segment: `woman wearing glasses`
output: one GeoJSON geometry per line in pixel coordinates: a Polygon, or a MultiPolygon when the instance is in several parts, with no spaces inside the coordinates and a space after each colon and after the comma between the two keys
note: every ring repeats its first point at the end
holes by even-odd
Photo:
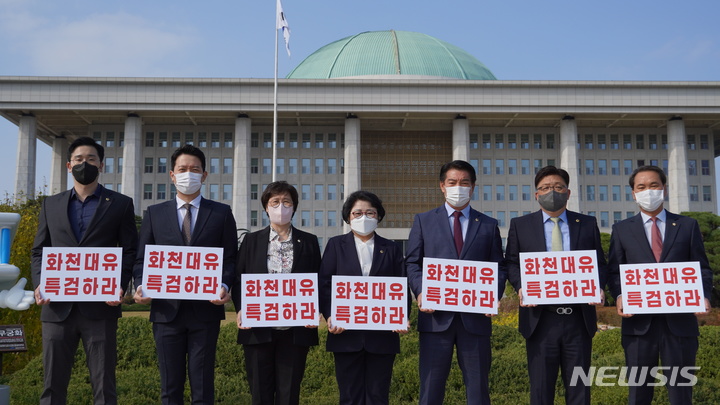
{"type": "Polygon", "coordinates": [[[331,312],[332,275],[376,277],[405,277],[405,272],[402,252],[397,244],[376,234],[375,229],[386,213],[381,201],[375,194],[365,191],[356,191],[347,198],[342,209],[342,219],[351,226],[351,232],[329,239],[321,264],[319,277],[320,299],[320,308],[327,321],[328,327],[327,350],[334,353],[336,375],[340,396],[340,404],[388,404],[389,392],[394,359],[400,348],[398,333],[407,333],[407,329],[390,332],[386,331],[345,330],[341,327],[334,325],[331,312]]]}
{"type": "Polygon", "coordinates": [[[238,343],[244,346],[246,368],[253,404],[298,404],[301,382],[303,378],[309,347],[318,344],[317,326],[281,328],[247,328],[242,325],[241,300],[241,273],[317,273],[320,265],[320,251],[317,236],[297,229],[290,224],[298,205],[298,194],[296,189],[283,180],[268,184],[261,197],[261,203],[270,220],[270,225],[262,230],[246,235],[239,250],[236,268],[236,282],[234,287],[233,300],[237,311],[238,343]]]}

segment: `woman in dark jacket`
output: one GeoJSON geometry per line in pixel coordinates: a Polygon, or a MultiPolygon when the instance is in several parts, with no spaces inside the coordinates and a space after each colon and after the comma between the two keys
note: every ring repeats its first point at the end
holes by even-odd
{"type": "Polygon", "coordinates": [[[395,331],[347,330],[333,324],[331,310],[332,275],[378,277],[404,277],[406,274],[401,250],[397,244],[376,234],[375,229],[386,213],[381,201],[375,194],[364,191],[356,191],[349,196],[342,207],[342,219],[351,226],[352,231],[346,234],[334,237],[328,241],[321,264],[319,277],[320,299],[320,308],[328,323],[327,350],[334,353],[336,377],[340,393],[340,404],[387,404],[389,400],[389,392],[394,360],[400,348],[398,333],[406,333],[408,329],[395,331]]]}

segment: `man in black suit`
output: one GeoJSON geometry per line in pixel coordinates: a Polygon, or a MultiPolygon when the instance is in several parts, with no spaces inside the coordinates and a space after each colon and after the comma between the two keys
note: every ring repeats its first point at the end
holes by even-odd
{"type": "MultiPolygon", "coordinates": [[[[622,317],[622,342],[628,367],[657,367],[659,358],[662,366],[679,367],[694,366],[698,345],[699,328],[695,315],[689,313],[628,315],[623,310],[623,299],[621,295],[620,264],[679,262],[699,262],[705,298],[705,314],[711,308],[709,299],[712,289],[712,273],[705,251],[698,223],[694,219],[666,211],[663,206],[666,189],[666,176],[663,170],[655,166],[641,166],[632,173],[629,179],[634,198],[640,209],[640,214],[613,225],[609,257],[609,288],[616,302],[618,312],[622,317]]],[[[630,385],[629,404],[651,404],[655,387],[646,385],[654,381],[648,377],[640,386],[630,385]]],[[[692,404],[692,386],[678,386],[671,381],[668,386],[670,404],[692,404]]],[[[685,378],[678,378],[676,384],[689,384],[685,378]]]]}
{"type": "Polygon", "coordinates": [[[103,168],[104,148],[91,138],[83,137],[73,141],[69,147],[67,169],[73,174],[74,188],[44,199],[39,218],[38,228],[32,250],[32,274],[36,303],[43,306],[41,314],[43,346],[44,387],[39,404],[64,404],[75,354],[80,338],[85,349],[95,404],[117,404],[115,372],[117,357],[117,346],[116,342],[117,320],[121,315],[120,301],[130,282],[137,241],[133,202],[131,198],[104,188],[98,183],[99,175],[103,168]],[[43,299],[39,288],[41,281],[42,252],[44,247],[122,247],[121,293],[115,302],[52,302],[48,299],[43,299]]]}
{"type": "Polygon", "coordinates": [[[504,291],[507,274],[503,261],[502,243],[497,221],[473,209],[469,203],[476,181],[476,173],[472,165],[461,159],[444,164],[440,171],[439,186],[445,197],[445,203],[440,207],[416,215],[409,236],[406,255],[406,268],[409,285],[416,297],[419,309],[418,324],[420,351],[420,405],[443,404],[447,378],[450,370],[454,348],[457,347],[458,362],[463,374],[468,404],[490,404],[488,377],[491,360],[490,336],[492,331],[490,315],[447,311],[437,311],[422,307],[423,261],[425,257],[493,262],[498,262],[498,302],[504,291]]]}
{"type": "Polygon", "coordinates": [[[581,367],[587,372],[590,366],[592,339],[596,331],[596,312],[594,306],[585,304],[563,305],[524,305],[522,298],[520,253],[569,250],[596,250],[599,279],[597,304],[603,302],[601,288],[606,280],[606,262],[595,217],[566,210],[567,202],[570,195],[568,171],[551,166],[547,166],[539,170],[535,177],[536,198],[541,207],[539,211],[511,220],[506,249],[506,260],[510,281],[520,297],[519,330],[526,340],[531,404],[554,404],[556,379],[560,369],[565,389],[566,404],[590,404],[590,387],[582,384],[572,386],[570,382],[575,367],[581,367]]]}
{"type": "Polygon", "coordinates": [[[190,381],[192,402],[210,404],[214,402],[214,371],[217,340],[219,333],[220,321],[225,318],[224,304],[230,300],[229,289],[233,282],[236,251],[237,247],[236,224],[229,206],[201,197],[201,184],[207,177],[205,156],[201,150],[191,145],[185,145],[174,152],[171,158],[172,169],[170,176],[177,189],[176,199],[150,206],[145,214],[141,228],[139,245],[133,275],[136,288],[135,301],[142,303],[152,303],[150,314],[159,362],[163,404],[182,404],[186,370],[190,381]],[[168,245],[214,247],[223,248],[222,290],[219,298],[211,301],[162,299],[152,300],[142,294],[143,261],[147,245],[168,245]]]}

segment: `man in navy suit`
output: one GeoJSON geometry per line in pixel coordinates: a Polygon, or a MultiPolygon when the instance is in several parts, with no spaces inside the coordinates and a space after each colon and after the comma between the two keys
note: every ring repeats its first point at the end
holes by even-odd
{"type": "MultiPolygon", "coordinates": [[[[609,288],[616,302],[618,312],[622,317],[622,342],[628,367],[653,367],[658,365],[658,358],[664,367],[694,367],[698,344],[699,328],[695,315],[689,313],[632,315],[624,312],[619,266],[623,264],[679,262],[699,261],[705,298],[705,314],[711,308],[709,299],[712,289],[712,273],[705,251],[698,223],[694,219],[666,211],[663,206],[666,189],[666,175],[661,168],[654,166],[641,166],[632,173],[629,179],[634,198],[640,209],[640,214],[613,225],[609,257],[609,288]]],[[[681,377],[667,384],[670,404],[692,404],[692,388],[686,379],[681,377]]],[[[629,404],[651,404],[654,392],[653,378],[646,378],[639,386],[630,384],[629,404]]],[[[636,370],[639,376],[642,370],[636,370]]]]}
{"type": "Polygon", "coordinates": [[[497,221],[471,208],[470,200],[476,181],[475,169],[466,161],[456,160],[443,165],[440,172],[440,188],[445,196],[445,204],[435,209],[416,215],[409,237],[406,255],[406,267],[410,286],[417,299],[420,312],[418,316],[418,330],[420,334],[420,404],[443,404],[446,381],[449,373],[454,347],[457,347],[458,362],[462,371],[466,390],[467,404],[489,404],[488,376],[491,359],[490,337],[491,333],[490,317],[480,314],[430,310],[422,307],[423,261],[424,257],[493,262],[498,262],[498,301],[504,291],[507,274],[503,262],[502,244],[497,221]]]}
{"type": "Polygon", "coordinates": [[[539,211],[511,220],[506,249],[506,260],[510,281],[520,297],[519,330],[526,340],[531,404],[553,404],[558,370],[562,371],[566,404],[590,404],[590,387],[580,383],[574,386],[570,384],[574,369],[581,366],[586,374],[590,366],[592,339],[597,329],[595,306],[585,304],[565,305],[525,305],[522,300],[520,253],[571,250],[596,250],[599,279],[597,305],[604,301],[601,287],[606,283],[606,262],[595,217],[580,214],[566,209],[570,193],[568,172],[549,165],[539,170],[535,177],[536,199],[541,207],[539,211]]]}
{"type": "Polygon", "coordinates": [[[117,360],[117,320],[121,316],[120,301],[129,285],[137,243],[137,232],[132,198],[106,189],[99,184],[99,174],[103,168],[104,148],[89,137],[82,137],[72,142],[69,148],[67,168],[73,175],[74,188],[49,197],[43,201],[38,227],[32,250],[32,272],[36,303],[43,306],[41,314],[43,347],[44,388],[39,404],[65,404],[71,371],[80,338],[85,349],[95,404],[117,404],[115,371],[117,360]],[[42,298],[39,288],[41,280],[42,252],[44,247],[122,247],[121,293],[115,302],[53,302],[42,298]]]}
{"type": "Polygon", "coordinates": [[[205,156],[201,150],[191,145],[185,145],[174,152],[171,158],[171,178],[177,189],[176,199],[151,206],[146,211],[140,231],[139,246],[133,274],[136,290],[135,301],[146,304],[152,302],[150,315],[159,363],[163,404],[182,404],[186,371],[190,382],[192,403],[214,404],[214,373],[216,348],[221,320],[225,318],[224,304],[230,300],[228,288],[234,282],[234,270],[237,247],[236,224],[229,206],[201,197],[201,184],[207,177],[205,156]],[[193,300],[153,299],[143,296],[142,290],[143,264],[146,245],[168,245],[214,247],[223,248],[222,288],[219,299],[209,301],[193,300]]]}

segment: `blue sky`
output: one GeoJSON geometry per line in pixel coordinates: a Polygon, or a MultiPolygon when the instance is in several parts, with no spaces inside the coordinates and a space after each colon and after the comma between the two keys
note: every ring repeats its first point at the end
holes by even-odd
{"type": "MultiPolygon", "coordinates": [[[[720,7],[718,0],[689,0],[684,2],[657,0],[558,1],[462,0],[442,2],[426,0],[282,0],[291,31],[291,59],[280,48],[279,75],[283,77],[312,52],[330,42],[359,32],[390,29],[421,32],[456,45],[478,58],[501,80],[641,80],[720,81],[720,27],[717,23],[720,7]]],[[[0,0],[0,75],[43,76],[214,77],[271,78],[273,74],[275,0],[197,1],[173,0],[118,1],[102,0],[0,0]]],[[[0,118],[0,138],[6,146],[0,150],[0,160],[9,173],[15,173],[17,127],[0,118]]],[[[37,187],[41,188],[49,179],[49,147],[39,143],[37,187]]],[[[14,176],[4,176],[0,181],[0,195],[14,192],[14,176]]]]}

